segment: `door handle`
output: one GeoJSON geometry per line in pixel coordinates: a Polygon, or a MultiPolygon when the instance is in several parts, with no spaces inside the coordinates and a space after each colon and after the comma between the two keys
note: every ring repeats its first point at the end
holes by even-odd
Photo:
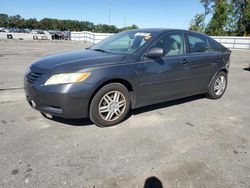
{"type": "Polygon", "coordinates": [[[217,55],[216,58],[216,60],[220,60],[221,58],[221,56],[217,55]]]}
{"type": "Polygon", "coordinates": [[[183,59],[182,61],[181,59],[181,64],[184,65],[188,65],[190,63],[187,59],[183,59]]]}

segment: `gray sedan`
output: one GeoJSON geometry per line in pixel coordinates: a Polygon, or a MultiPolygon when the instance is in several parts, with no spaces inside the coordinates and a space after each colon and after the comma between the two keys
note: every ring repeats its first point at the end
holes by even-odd
{"type": "Polygon", "coordinates": [[[212,99],[217,99],[221,98],[225,91],[227,86],[227,76],[229,68],[230,56],[231,52],[226,48],[211,38],[203,34],[184,30],[166,29],[139,29],[122,32],[112,36],[90,48],[66,53],[48,56],[38,60],[29,67],[25,76],[24,82],[26,97],[31,107],[41,112],[48,117],[57,116],[67,118],[84,118],[89,117],[96,125],[101,127],[114,125],[124,120],[129,110],[152,104],[203,93],[208,97],[212,99]]]}

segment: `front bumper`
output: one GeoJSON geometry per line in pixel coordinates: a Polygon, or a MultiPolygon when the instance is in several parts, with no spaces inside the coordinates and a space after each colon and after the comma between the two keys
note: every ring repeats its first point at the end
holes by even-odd
{"type": "Polygon", "coordinates": [[[47,86],[29,83],[26,79],[24,82],[24,86],[26,98],[30,105],[35,109],[41,112],[47,113],[56,116],[66,118],[83,118],[88,117],[88,108],[90,99],[94,89],[93,85],[88,84],[84,83],[73,84],[55,85],[47,86]]]}

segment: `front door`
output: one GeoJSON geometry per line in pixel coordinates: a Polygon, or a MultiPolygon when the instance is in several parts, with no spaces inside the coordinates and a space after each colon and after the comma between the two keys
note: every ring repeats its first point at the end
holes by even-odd
{"type": "Polygon", "coordinates": [[[158,58],[153,58],[143,57],[142,61],[139,63],[141,72],[139,80],[139,98],[137,99],[138,103],[144,104],[145,103],[152,103],[157,102],[157,100],[168,98],[172,98],[175,96],[182,95],[190,91],[188,84],[190,75],[189,68],[190,56],[186,52],[184,41],[184,37],[182,33],[171,32],[173,33],[168,33],[163,36],[154,43],[151,48],[163,48],[165,52],[165,56],[158,58]]]}

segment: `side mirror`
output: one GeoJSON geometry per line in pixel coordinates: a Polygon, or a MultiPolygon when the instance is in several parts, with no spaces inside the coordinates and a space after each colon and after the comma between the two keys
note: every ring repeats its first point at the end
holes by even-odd
{"type": "Polygon", "coordinates": [[[145,56],[153,58],[159,57],[163,57],[164,55],[164,50],[161,48],[151,48],[145,55],[145,56]]]}

